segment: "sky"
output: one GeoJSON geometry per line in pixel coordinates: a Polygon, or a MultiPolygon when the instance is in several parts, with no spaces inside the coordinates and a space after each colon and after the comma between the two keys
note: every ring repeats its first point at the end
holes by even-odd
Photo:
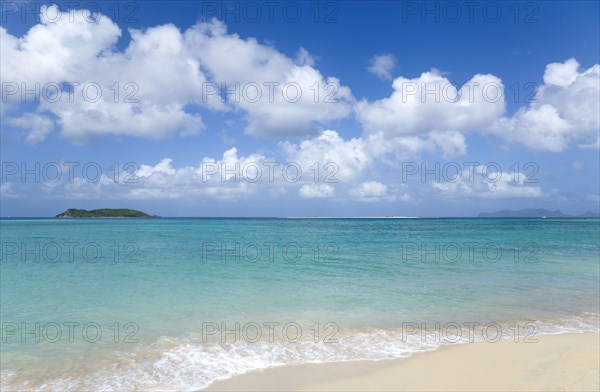
{"type": "Polygon", "coordinates": [[[475,216],[480,212],[506,209],[545,208],[573,214],[600,210],[600,10],[598,1],[428,1],[258,1],[254,2],[182,1],[120,1],[60,2],[2,1],[0,22],[1,138],[0,217],[51,217],[69,208],[133,208],[162,216],[254,217],[309,216],[475,216]]]}

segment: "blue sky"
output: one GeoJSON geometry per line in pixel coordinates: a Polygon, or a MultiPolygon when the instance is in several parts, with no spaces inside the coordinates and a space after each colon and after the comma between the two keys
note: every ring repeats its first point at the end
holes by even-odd
{"type": "Polygon", "coordinates": [[[473,216],[482,211],[544,207],[574,214],[599,210],[599,115],[600,11],[598,2],[480,2],[472,9],[469,2],[278,2],[271,10],[268,2],[145,1],[87,3],[104,16],[90,17],[80,8],[52,2],[5,2],[2,6],[2,117],[1,142],[2,177],[0,216],[52,216],[67,208],[129,207],[164,216],[367,216],[380,215],[473,216]],[[249,96],[221,98],[207,93],[209,87],[238,84],[249,96]],[[81,85],[96,85],[104,94],[97,100],[85,95],[81,85]],[[281,86],[297,87],[303,96],[298,100],[282,95],[281,86]],[[302,169],[300,178],[292,182],[279,168],[302,169]],[[224,176],[222,163],[233,169],[239,163],[238,177],[224,176]],[[23,86],[33,90],[38,82],[40,97],[20,94],[23,86]],[[256,85],[263,91],[259,101],[249,97],[256,85]],[[52,95],[55,84],[64,89],[59,100],[52,95]],[[269,84],[275,85],[273,103],[267,99],[269,84]],[[271,179],[267,174],[269,162],[277,162],[271,179]],[[250,173],[259,166],[262,175],[258,179],[250,173]],[[127,183],[127,169],[136,173],[127,183]],[[461,179],[451,177],[461,167],[461,179]],[[67,100],[72,87],[74,102],[67,100]],[[431,173],[421,178],[424,167],[431,173]],[[104,176],[96,178],[97,167],[104,176]]]}

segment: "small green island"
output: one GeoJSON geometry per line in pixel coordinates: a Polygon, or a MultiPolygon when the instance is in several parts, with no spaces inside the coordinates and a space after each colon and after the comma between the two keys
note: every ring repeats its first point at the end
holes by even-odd
{"type": "Polygon", "coordinates": [[[93,210],[73,209],[71,208],[60,214],[56,215],[56,218],[157,218],[158,216],[154,215],[150,215],[140,211],[131,209],[97,209],[93,210]]]}

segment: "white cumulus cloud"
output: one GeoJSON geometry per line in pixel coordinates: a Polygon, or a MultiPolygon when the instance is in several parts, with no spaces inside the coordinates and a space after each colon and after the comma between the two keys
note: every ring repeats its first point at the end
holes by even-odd
{"type": "Polygon", "coordinates": [[[387,201],[392,201],[396,200],[396,196],[388,194],[388,189],[387,185],[381,183],[376,181],[369,181],[358,184],[355,188],[351,188],[349,192],[349,196],[359,201],[368,202],[376,202],[384,200],[387,201]]]}
{"type": "Polygon", "coordinates": [[[574,142],[579,144],[581,148],[598,148],[600,136],[600,65],[595,65],[586,70],[579,70],[579,63],[574,59],[570,59],[563,63],[552,63],[547,66],[544,76],[544,84],[540,86],[531,104],[526,107],[521,107],[514,116],[503,118],[496,132],[510,142],[522,144],[531,149],[559,152],[567,148],[574,142]]]}
{"type": "Polygon", "coordinates": [[[371,63],[367,70],[382,80],[392,80],[392,76],[391,72],[396,64],[396,59],[393,55],[389,54],[383,54],[381,55],[377,55],[370,59],[369,63],[371,63]]]}
{"type": "Polygon", "coordinates": [[[392,85],[394,90],[390,97],[372,102],[365,100],[358,102],[355,108],[358,119],[366,133],[384,132],[387,136],[417,135],[432,132],[454,132],[481,131],[489,129],[505,111],[502,80],[494,76],[479,74],[474,76],[457,91],[456,87],[436,70],[421,74],[418,78],[411,79],[399,77],[394,80],[392,85]]]}
{"type": "Polygon", "coordinates": [[[78,143],[85,142],[94,137],[109,134],[159,139],[173,134],[188,135],[199,133],[205,127],[200,113],[204,110],[240,113],[246,122],[245,130],[247,134],[268,136],[305,135],[317,132],[322,123],[347,117],[352,113],[353,98],[350,89],[333,76],[324,76],[314,66],[314,59],[306,49],[300,48],[296,59],[286,56],[271,46],[227,32],[225,24],[216,20],[199,23],[182,32],[175,25],[167,24],[141,29],[129,29],[131,39],[123,51],[115,47],[123,32],[109,17],[99,15],[95,24],[84,18],[85,12],[62,12],[54,4],[41,12],[61,15],[52,23],[43,18],[21,37],[14,36],[0,26],[1,68],[4,82],[12,83],[18,90],[8,95],[1,112],[10,116],[21,110],[21,84],[30,89],[37,87],[41,101],[36,111],[54,113],[61,136],[78,143]]]}
{"type": "Polygon", "coordinates": [[[19,117],[8,118],[7,123],[12,126],[24,129],[26,133],[25,142],[31,144],[37,144],[43,142],[54,127],[54,122],[46,116],[34,113],[26,113],[19,117]]]}
{"type": "Polygon", "coordinates": [[[326,184],[305,184],[300,187],[299,191],[299,195],[303,198],[311,199],[320,198],[331,198],[334,194],[334,190],[333,186],[326,184]]]}

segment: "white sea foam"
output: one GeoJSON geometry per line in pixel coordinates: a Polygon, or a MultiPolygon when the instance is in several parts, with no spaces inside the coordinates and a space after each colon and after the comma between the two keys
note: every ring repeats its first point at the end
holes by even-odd
{"type": "MultiPolygon", "coordinates": [[[[162,338],[152,344],[129,353],[117,353],[113,359],[92,365],[70,367],[54,372],[39,372],[34,369],[23,371],[2,371],[2,390],[11,390],[196,390],[204,388],[215,381],[258,369],[292,364],[404,358],[416,353],[435,349],[445,344],[487,340],[483,330],[485,323],[477,327],[458,330],[451,328],[437,335],[432,324],[427,325],[427,331],[402,329],[387,329],[345,330],[337,335],[338,343],[315,342],[311,337],[306,337],[296,343],[281,341],[268,342],[264,340],[254,343],[239,341],[224,343],[216,341],[203,343],[200,336],[192,335],[180,338],[162,338]]],[[[599,330],[599,314],[587,313],[567,320],[543,321],[529,320],[502,324],[502,337],[508,339],[518,338],[519,342],[543,334],[569,333],[599,330]],[[538,330],[527,328],[516,335],[516,324],[523,326],[538,325],[538,330]]],[[[441,324],[441,331],[448,325],[441,324]]]]}

